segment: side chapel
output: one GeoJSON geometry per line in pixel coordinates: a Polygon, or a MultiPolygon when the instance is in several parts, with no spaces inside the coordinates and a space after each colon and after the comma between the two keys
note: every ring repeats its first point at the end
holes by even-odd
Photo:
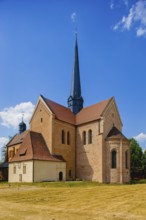
{"type": "Polygon", "coordinates": [[[83,98],[81,94],[81,89],[79,65],[77,36],[76,36],[73,74],[72,78],[70,95],[67,101],[68,103],[68,107],[63,106],[40,95],[30,121],[30,129],[26,131],[26,124],[22,121],[19,125],[19,133],[12,138],[7,145],[7,155],[9,166],[8,176],[10,182],[27,182],[50,181],[86,180],[97,181],[101,183],[126,183],[130,181],[130,151],[129,142],[122,132],[122,121],[114,97],[108,99],[87,107],[83,108],[83,98]]]}

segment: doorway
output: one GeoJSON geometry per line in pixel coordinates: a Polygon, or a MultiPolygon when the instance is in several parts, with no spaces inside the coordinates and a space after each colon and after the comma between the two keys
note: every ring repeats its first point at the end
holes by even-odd
{"type": "Polygon", "coordinates": [[[63,179],[63,172],[59,172],[59,181],[62,181],[63,179]]]}

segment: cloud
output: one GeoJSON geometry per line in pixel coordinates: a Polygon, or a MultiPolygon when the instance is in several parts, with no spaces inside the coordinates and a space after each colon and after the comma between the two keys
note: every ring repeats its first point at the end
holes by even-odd
{"type": "Polygon", "coordinates": [[[76,12],[73,12],[70,17],[71,17],[72,22],[75,23],[77,19],[77,15],[76,12]]]}
{"type": "Polygon", "coordinates": [[[0,137],[0,148],[1,148],[6,144],[8,143],[9,139],[5,137],[0,137]]]}
{"type": "Polygon", "coordinates": [[[28,126],[30,118],[34,109],[34,105],[30,102],[22,102],[24,103],[17,104],[17,105],[13,107],[13,106],[6,108],[5,108],[1,111],[0,112],[0,117],[1,121],[0,124],[4,126],[9,128],[11,127],[15,129],[18,129],[18,125],[21,121],[22,119],[22,115],[23,113],[23,117],[24,121],[27,125],[28,126]]]}
{"type": "Polygon", "coordinates": [[[113,9],[114,9],[114,0],[111,0],[110,4],[110,8],[113,9]]]}
{"type": "MultiPolygon", "coordinates": [[[[139,0],[134,4],[132,5],[127,16],[123,16],[121,20],[113,27],[113,30],[117,30],[119,29],[123,31],[126,30],[130,31],[132,27],[134,27],[137,37],[144,36],[146,36],[146,0],[139,0]]],[[[126,4],[128,4],[128,1],[125,1],[126,4]]]]}
{"type": "Polygon", "coordinates": [[[146,141],[146,134],[142,133],[140,133],[140,134],[134,137],[134,139],[135,139],[139,142],[141,143],[145,141],[146,141]]]}
{"type": "Polygon", "coordinates": [[[110,3],[110,9],[112,10],[116,8],[121,8],[124,4],[124,6],[128,7],[129,1],[130,0],[111,0],[110,3]]]}
{"type": "Polygon", "coordinates": [[[138,27],[140,28],[138,28],[136,33],[138,37],[145,35],[146,35],[146,28],[138,27]]]}

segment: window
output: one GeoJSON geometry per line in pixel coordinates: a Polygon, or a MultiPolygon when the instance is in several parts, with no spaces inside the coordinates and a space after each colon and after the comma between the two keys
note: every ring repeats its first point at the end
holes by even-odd
{"type": "Polygon", "coordinates": [[[62,132],[62,144],[65,144],[65,133],[63,129],[62,132]]]}
{"type": "Polygon", "coordinates": [[[72,173],[70,168],[69,173],[69,177],[71,177],[72,173]]]}
{"type": "Polygon", "coordinates": [[[14,155],[14,150],[11,150],[10,153],[10,157],[11,159],[14,155]]]}
{"type": "Polygon", "coordinates": [[[23,174],[26,174],[26,165],[23,165],[23,174]]]}
{"type": "Polygon", "coordinates": [[[70,132],[67,132],[67,145],[70,145],[70,132]]]}
{"type": "Polygon", "coordinates": [[[126,151],[125,154],[125,168],[128,169],[128,151],[126,151]]]}
{"type": "Polygon", "coordinates": [[[16,166],[14,166],[13,169],[13,174],[16,174],[16,166]]]}
{"type": "Polygon", "coordinates": [[[43,118],[41,118],[41,123],[43,123],[43,118]]]}
{"type": "Polygon", "coordinates": [[[111,160],[112,165],[111,168],[116,168],[116,160],[117,154],[116,156],[117,153],[114,149],[111,153],[111,158],[112,162],[111,160]]]}
{"type": "Polygon", "coordinates": [[[83,144],[86,145],[86,131],[83,131],[83,144]]]}
{"type": "Polygon", "coordinates": [[[91,144],[92,142],[92,132],[91,128],[88,132],[88,144],[91,144]]]}

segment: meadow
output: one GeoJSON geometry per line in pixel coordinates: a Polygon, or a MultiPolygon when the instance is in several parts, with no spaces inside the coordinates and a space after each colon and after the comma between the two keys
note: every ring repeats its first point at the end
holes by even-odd
{"type": "Polygon", "coordinates": [[[16,184],[0,183],[0,220],[68,220],[146,220],[146,184],[132,184],[122,185],[100,184],[93,182],[68,182],[48,183],[44,183],[26,184],[22,183],[20,184],[16,184]]]}

